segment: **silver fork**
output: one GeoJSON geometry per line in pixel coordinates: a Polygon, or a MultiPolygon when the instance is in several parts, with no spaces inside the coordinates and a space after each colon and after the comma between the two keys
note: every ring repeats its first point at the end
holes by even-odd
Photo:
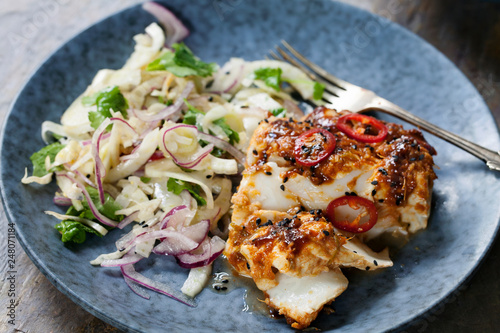
{"type": "MultiPolygon", "coordinates": [[[[284,60],[301,69],[313,80],[321,83],[325,85],[325,89],[322,99],[332,105],[337,110],[348,110],[361,113],[373,110],[383,112],[401,119],[446,141],[464,150],[485,162],[490,169],[500,171],[500,152],[496,152],[483,147],[458,136],[414,115],[393,103],[377,95],[373,92],[340,79],[329,73],[325,70],[307,59],[286,42],[283,39],[281,42],[286,51],[281,46],[275,46],[280,56],[271,51],[271,56],[278,60],[284,60]]],[[[318,105],[317,101],[311,99],[307,101],[314,105],[318,105]]]]}

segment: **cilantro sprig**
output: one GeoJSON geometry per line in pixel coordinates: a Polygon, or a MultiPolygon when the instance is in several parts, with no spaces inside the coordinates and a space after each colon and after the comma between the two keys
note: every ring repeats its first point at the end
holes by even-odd
{"type": "Polygon", "coordinates": [[[167,51],[148,65],[146,69],[149,71],[166,70],[178,77],[183,77],[193,75],[204,77],[210,76],[217,68],[215,63],[207,63],[199,60],[185,44],[181,42],[172,45],[172,48],[174,48],[175,52],[167,51]]]}
{"type": "Polygon", "coordinates": [[[127,117],[128,102],[127,101],[117,86],[112,86],[104,89],[91,96],[84,97],[81,102],[87,106],[97,105],[97,111],[91,111],[88,116],[93,128],[97,129],[104,120],[111,117],[111,109],[115,112],[120,112],[125,117],[127,117]]]}
{"type": "Polygon", "coordinates": [[[202,190],[200,186],[196,184],[185,182],[181,180],[173,178],[169,178],[167,182],[167,187],[168,191],[172,192],[178,196],[184,190],[188,190],[189,192],[197,202],[200,207],[206,205],[206,201],[200,194],[202,190]]]}
{"type": "Polygon", "coordinates": [[[48,155],[52,164],[55,160],[55,156],[66,146],[58,142],[55,142],[51,144],[44,147],[37,152],[33,153],[30,158],[33,165],[33,175],[37,177],[42,177],[48,174],[48,173],[62,169],[62,166],[53,168],[50,170],[46,170],[45,161],[48,155]]]}

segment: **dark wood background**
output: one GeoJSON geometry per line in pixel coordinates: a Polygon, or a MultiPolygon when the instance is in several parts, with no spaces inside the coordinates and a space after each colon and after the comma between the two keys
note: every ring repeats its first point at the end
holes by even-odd
{"type": "MultiPolygon", "coordinates": [[[[389,18],[417,34],[440,50],[464,73],[480,92],[495,117],[496,123],[500,126],[500,5],[497,1],[457,0],[342,0],[375,13],[390,13],[389,18]]],[[[30,74],[51,52],[73,35],[102,18],[139,1],[135,0],[84,1],[56,0],[17,0],[2,3],[0,11],[1,32],[0,47],[0,82],[2,89],[0,96],[0,118],[2,122],[14,97],[30,74]]],[[[17,289],[18,296],[16,326],[8,325],[6,313],[8,284],[7,280],[6,251],[2,250],[0,290],[0,332],[83,332],[119,332],[115,328],[94,317],[79,307],[56,289],[36,268],[18,244],[16,249],[17,289]]],[[[500,245],[497,241],[476,274],[450,298],[432,310],[425,317],[406,327],[406,332],[497,332],[500,325],[500,245]]],[[[6,250],[6,217],[2,207],[0,207],[0,220],[2,224],[0,235],[1,248],[6,250]]]]}

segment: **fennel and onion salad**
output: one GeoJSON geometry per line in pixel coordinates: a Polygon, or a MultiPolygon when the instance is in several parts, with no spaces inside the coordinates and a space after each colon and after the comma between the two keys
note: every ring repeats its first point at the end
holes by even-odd
{"type": "Polygon", "coordinates": [[[201,291],[210,276],[212,263],[224,250],[227,233],[234,176],[239,174],[243,168],[246,149],[253,132],[259,122],[270,117],[295,117],[301,115],[301,111],[281,82],[287,82],[306,99],[312,97],[320,99],[323,87],[310,79],[301,71],[285,63],[271,60],[249,62],[233,57],[223,67],[202,61],[181,41],[190,33],[168,10],[154,3],[145,3],[144,8],[158,18],[165,31],[156,23],[149,24],[144,33],[135,36],[135,50],[122,68],[117,70],[101,69],[83,94],[75,100],[62,116],[59,124],[47,121],[42,124],[42,136],[46,146],[31,156],[33,168],[31,177],[26,170],[22,183],[49,184],[55,177],[58,187],[53,202],[61,208],[44,211],[59,221],[55,226],[63,242],[83,243],[88,237],[104,236],[110,232],[124,232],[115,245],[117,250],[96,257],[90,264],[120,269],[128,286],[141,297],[150,298],[143,287],[162,293],[190,306],[195,306],[193,297],[201,291]],[[180,292],[163,282],[151,280],[134,269],[134,264],[153,255],[174,256],[180,266],[191,270],[180,292]]]}

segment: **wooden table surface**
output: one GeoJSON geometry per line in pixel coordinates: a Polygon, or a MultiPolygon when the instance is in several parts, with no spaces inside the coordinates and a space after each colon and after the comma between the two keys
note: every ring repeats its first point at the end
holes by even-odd
{"type": "MultiPolygon", "coordinates": [[[[497,1],[457,0],[344,0],[342,1],[385,16],[414,32],[426,40],[447,56],[469,79],[481,93],[500,126],[500,5],[497,1]]],[[[141,1],[135,0],[93,0],[81,1],[59,0],[17,0],[3,2],[0,12],[0,80],[0,123],[2,123],[15,96],[29,76],[51,52],[86,27],[115,12],[141,1]]],[[[0,206],[0,218],[1,224],[0,243],[2,250],[0,266],[1,275],[0,286],[0,332],[118,332],[118,330],[86,312],[57,290],[38,270],[23,251],[18,243],[15,248],[17,277],[16,286],[17,299],[15,325],[8,324],[7,308],[9,288],[7,258],[7,220],[2,206],[0,206]]],[[[407,332],[497,332],[500,325],[500,266],[497,262],[500,258],[500,243],[496,242],[477,274],[449,299],[430,311],[428,315],[407,328],[407,332]]]]}

